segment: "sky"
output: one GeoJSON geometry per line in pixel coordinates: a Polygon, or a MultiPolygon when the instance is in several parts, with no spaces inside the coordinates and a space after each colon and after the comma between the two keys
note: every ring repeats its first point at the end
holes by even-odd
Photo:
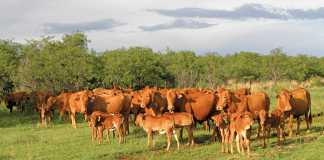
{"type": "Polygon", "coordinates": [[[272,49],[280,47],[290,55],[303,54],[318,56],[324,56],[324,1],[293,0],[174,0],[86,0],[0,0],[0,39],[9,39],[23,43],[31,39],[38,39],[44,36],[54,36],[59,39],[65,34],[69,34],[79,31],[84,32],[90,40],[89,48],[99,51],[110,50],[119,48],[136,46],[149,47],[156,51],[163,51],[167,48],[173,50],[190,50],[200,54],[211,52],[222,54],[229,54],[241,51],[251,51],[266,54],[272,49]]]}

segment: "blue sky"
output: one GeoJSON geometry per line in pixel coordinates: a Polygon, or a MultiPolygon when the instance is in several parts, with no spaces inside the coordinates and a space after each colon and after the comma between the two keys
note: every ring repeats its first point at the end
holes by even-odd
{"type": "Polygon", "coordinates": [[[217,52],[223,54],[245,51],[252,51],[267,54],[272,48],[281,47],[289,54],[306,54],[324,56],[324,2],[304,0],[229,0],[225,2],[220,0],[143,0],[139,1],[121,0],[116,1],[110,0],[68,0],[57,0],[53,1],[39,0],[3,0],[0,6],[0,39],[11,39],[22,42],[32,38],[36,39],[46,35],[54,36],[59,38],[64,34],[82,31],[86,33],[91,41],[89,47],[99,51],[123,47],[138,46],[150,47],[157,51],[162,51],[168,48],[175,50],[192,50],[201,54],[208,52],[217,52]]]}

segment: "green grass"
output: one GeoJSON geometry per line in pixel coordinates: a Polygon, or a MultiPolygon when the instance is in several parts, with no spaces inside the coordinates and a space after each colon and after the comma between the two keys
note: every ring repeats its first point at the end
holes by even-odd
{"type": "MultiPolygon", "coordinates": [[[[324,138],[323,131],[324,117],[317,117],[313,119],[313,127],[309,133],[306,132],[305,122],[302,122],[301,131],[301,135],[287,138],[285,145],[279,148],[276,144],[276,137],[271,138],[270,143],[267,148],[263,149],[255,138],[255,130],[253,130],[252,143],[252,150],[250,158],[237,153],[234,145],[235,152],[233,155],[220,153],[220,146],[219,142],[209,142],[210,133],[199,128],[194,131],[195,140],[198,144],[193,147],[189,147],[185,146],[183,141],[179,151],[176,147],[174,139],[170,152],[165,152],[166,143],[165,136],[155,135],[155,147],[150,149],[146,147],[146,135],[143,130],[132,125],[130,133],[127,137],[127,142],[121,145],[117,143],[117,139],[111,139],[111,144],[102,144],[92,143],[90,137],[90,130],[87,126],[87,123],[82,121],[79,117],[78,129],[73,129],[70,124],[55,119],[54,125],[47,128],[38,128],[38,115],[35,113],[19,113],[15,112],[11,114],[7,110],[2,107],[0,110],[0,159],[13,159],[32,160],[43,159],[47,160],[72,159],[109,159],[138,159],[142,160],[149,159],[164,159],[168,160],[179,159],[198,159],[202,160],[206,159],[292,159],[296,160],[303,159],[324,159],[324,138]]],[[[323,106],[324,88],[312,88],[310,90],[313,102],[313,113],[323,112],[323,106]]],[[[274,92],[268,93],[274,102],[274,92]]],[[[272,102],[271,106],[276,106],[272,102]]]]}

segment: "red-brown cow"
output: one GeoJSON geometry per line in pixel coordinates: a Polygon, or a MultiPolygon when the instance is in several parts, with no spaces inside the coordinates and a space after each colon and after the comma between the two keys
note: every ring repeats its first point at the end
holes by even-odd
{"type": "Polygon", "coordinates": [[[292,122],[294,117],[297,118],[297,134],[299,133],[300,123],[300,116],[303,115],[305,116],[305,118],[306,123],[308,131],[310,127],[312,122],[311,107],[311,99],[310,94],[306,89],[302,88],[298,88],[290,92],[290,91],[283,89],[277,96],[277,109],[278,109],[289,114],[289,136],[292,136],[293,131],[293,124],[292,122]]]}

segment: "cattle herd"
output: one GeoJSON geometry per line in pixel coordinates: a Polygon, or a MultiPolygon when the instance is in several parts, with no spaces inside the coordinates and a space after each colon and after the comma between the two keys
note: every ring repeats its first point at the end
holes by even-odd
{"type": "Polygon", "coordinates": [[[254,123],[258,124],[257,135],[265,148],[267,140],[270,136],[272,129],[276,130],[279,145],[285,142],[285,127],[287,123],[289,129],[287,135],[291,136],[293,132],[293,119],[297,118],[297,128],[296,133],[299,134],[300,116],[304,115],[308,130],[312,122],[311,109],[311,101],[310,94],[305,88],[297,88],[291,91],[284,89],[279,92],[276,97],[276,108],[271,112],[269,111],[270,105],[270,98],[265,92],[251,92],[250,89],[242,88],[234,91],[224,88],[219,88],[215,90],[209,89],[186,88],[182,89],[172,89],[152,87],[146,87],[141,90],[123,89],[115,87],[112,89],[99,88],[92,90],[86,90],[75,92],[63,92],[57,95],[54,95],[48,92],[16,92],[9,94],[4,98],[8,109],[12,112],[15,105],[21,111],[25,110],[24,106],[27,102],[34,104],[35,108],[39,114],[40,118],[40,125],[45,126],[52,121],[54,114],[54,110],[57,110],[61,118],[65,120],[71,120],[73,129],[77,127],[76,118],[76,114],[80,113],[84,115],[84,119],[88,122],[91,133],[91,137],[93,142],[97,139],[98,143],[102,143],[103,136],[103,132],[106,131],[106,139],[109,144],[109,132],[116,131],[119,139],[119,143],[126,143],[126,137],[129,133],[129,127],[130,115],[134,115],[134,121],[137,126],[143,128],[147,134],[148,142],[148,146],[151,146],[154,133],[166,134],[167,142],[167,150],[169,150],[173,135],[177,143],[177,148],[179,149],[179,139],[181,140],[183,129],[187,130],[188,140],[187,145],[191,146],[195,144],[195,140],[193,132],[196,123],[203,123],[208,125],[209,120],[213,121],[212,139],[218,138],[221,143],[221,152],[233,153],[233,142],[235,137],[237,151],[244,154],[245,152],[250,153],[250,131],[251,127],[254,123]],[[179,130],[179,137],[176,131],[179,130]]]}

